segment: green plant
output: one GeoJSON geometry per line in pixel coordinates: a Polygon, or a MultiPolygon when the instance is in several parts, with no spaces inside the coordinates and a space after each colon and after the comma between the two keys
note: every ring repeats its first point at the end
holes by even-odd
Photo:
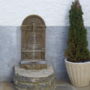
{"type": "Polygon", "coordinates": [[[81,6],[78,0],[77,0],[73,2],[71,8],[69,12],[69,19],[70,25],[69,30],[68,45],[65,55],[66,55],[68,61],[75,62],[84,62],[88,60],[89,60],[89,51],[87,47],[88,46],[87,37],[87,31],[84,25],[83,20],[82,14],[83,16],[83,14],[81,6]]]}

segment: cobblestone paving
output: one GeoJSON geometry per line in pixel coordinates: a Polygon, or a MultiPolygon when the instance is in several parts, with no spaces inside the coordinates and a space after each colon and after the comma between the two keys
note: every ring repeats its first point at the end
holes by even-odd
{"type": "MultiPolygon", "coordinates": [[[[90,90],[90,86],[81,88],[77,88],[66,82],[60,82],[56,84],[56,86],[55,90],[90,90]]],[[[15,90],[13,84],[11,83],[5,82],[1,82],[0,85],[0,90],[15,90]]]]}

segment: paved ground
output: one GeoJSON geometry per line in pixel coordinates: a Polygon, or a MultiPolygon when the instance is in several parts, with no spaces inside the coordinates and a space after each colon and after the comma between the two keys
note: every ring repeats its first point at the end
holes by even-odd
{"type": "Polygon", "coordinates": [[[90,87],[78,88],[67,86],[60,86],[55,89],[56,90],[90,90],[90,87]]]}
{"type": "Polygon", "coordinates": [[[56,84],[57,86],[55,90],[90,90],[90,84],[88,87],[78,88],[71,85],[70,83],[66,82],[59,82],[56,84]]]}
{"type": "MultiPolygon", "coordinates": [[[[90,86],[81,88],[78,88],[74,87],[70,84],[66,82],[57,82],[57,86],[55,90],[90,90],[90,86]]],[[[12,83],[4,82],[0,82],[0,90],[15,90],[13,84],[12,83]]]]}
{"type": "Polygon", "coordinates": [[[6,82],[0,82],[0,90],[15,90],[13,86],[13,84],[6,82]]]}

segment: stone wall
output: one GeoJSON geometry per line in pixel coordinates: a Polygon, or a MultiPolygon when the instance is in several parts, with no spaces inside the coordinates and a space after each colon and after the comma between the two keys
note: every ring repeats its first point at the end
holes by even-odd
{"type": "MultiPolygon", "coordinates": [[[[12,80],[13,74],[13,70],[14,66],[18,64],[20,62],[21,58],[21,42],[20,27],[8,26],[1,26],[0,29],[0,81],[12,80]]],[[[46,34],[46,59],[48,62],[48,63],[53,65],[54,70],[57,77],[57,78],[65,80],[67,79],[67,75],[64,63],[64,51],[66,47],[67,35],[68,31],[68,27],[61,27],[57,26],[59,27],[52,26],[54,27],[50,26],[52,27],[47,27],[46,34]]],[[[89,48],[90,50],[90,40],[89,42],[90,36],[89,37],[90,33],[90,29],[88,26],[87,30],[88,28],[88,34],[89,48]]]]}

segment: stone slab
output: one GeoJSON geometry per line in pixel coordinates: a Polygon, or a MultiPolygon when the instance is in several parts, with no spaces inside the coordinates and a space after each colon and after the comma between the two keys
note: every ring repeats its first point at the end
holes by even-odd
{"type": "Polygon", "coordinates": [[[23,68],[20,68],[20,66],[16,66],[15,69],[15,74],[18,74],[20,76],[29,77],[38,78],[43,77],[47,77],[53,73],[54,73],[52,66],[47,66],[47,68],[46,69],[38,70],[27,70],[23,68]]]}

